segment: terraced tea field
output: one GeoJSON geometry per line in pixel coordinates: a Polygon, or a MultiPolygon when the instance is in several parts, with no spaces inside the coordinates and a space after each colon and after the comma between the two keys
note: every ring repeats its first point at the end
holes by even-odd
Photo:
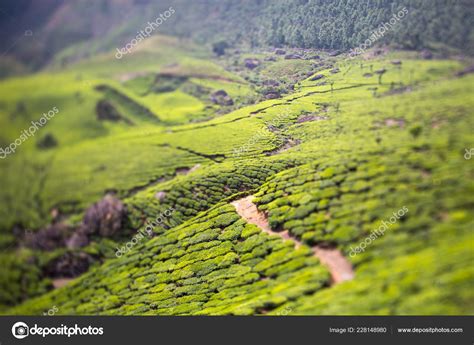
{"type": "Polygon", "coordinates": [[[41,131],[0,162],[1,191],[0,230],[2,276],[0,280],[0,311],[4,314],[38,315],[56,305],[63,315],[230,315],[470,314],[474,313],[473,160],[464,156],[472,148],[474,75],[463,72],[473,61],[448,59],[423,59],[416,53],[392,51],[376,56],[369,54],[351,60],[344,54],[332,57],[323,51],[318,64],[302,59],[287,60],[268,51],[242,53],[237,59],[211,58],[204,49],[162,35],[145,42],[135,53],[118,62],[110,52],[66,67],[54,66],[35,75],[8,79],[0,83],[1,147],[6,147],[29,123],[54,106],[60,111],[41,131]],[[49,133],[57,143],[48,149],[37,144],[49,133]],[[265,61],[253,69],[241,67],[249,57],[265,61]],[[279,90],[264,87],[277,81],[279,90]]]}

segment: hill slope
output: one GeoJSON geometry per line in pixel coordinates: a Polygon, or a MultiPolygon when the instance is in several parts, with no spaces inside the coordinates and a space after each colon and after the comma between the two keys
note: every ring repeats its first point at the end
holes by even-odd
{"type": "MultiPolygon", "coordinates": [[[[138,31],[172,7],[176,13],[157,29],[160,33],[195,39],[208,45],[222,41],[232,45],[248,45],[253,47],[265,45],[347,50],[366,42],[377,29],[384,25],[384,33],[377,38],[378,43],[387,43],[410,49],[452,49],[472,55],[474,45],[472,27],[474,8],[468,0],[445,1],[441,0],[368,0],[364,1],[342,0],[281,0],[243,1],[223,0],[201,1],[173,0],[168,2],[123,0],[118,3],[114,0],[62,2],[54,0],[38,2],[27,0],[6,3],[0,12],[0,27],[5,35],[5,50],[15,42],[15,48],[8,52],[25,65],[36,68],[55,60],[61,63],[68,63],[123,46],[136,36],[138,31]],[[390,22],[401,11],[407,11],[400,21],[390,22]],[[34,31],[34,37],[22,37],[27,29],[34,31]]],[[[2,66],[14,66],[10,61],[0,59],[0,75],[10,75],[14,70],[2,66]]],[[[21,72],[21,64],[17,69],[21,72]]]]}
{"type": "MultiPolygon", "coordinates": [[[[420,60],[408,53],[393,53],[382,57],[348,60],[339,56],[332,67],[318,71],[318,82],[313,75],[295,85],[295,90],[289,95],[241,108],[205,122],[178,125],[137,123],[137,129],[154,128],[154,133],[143,137],[129,130],[71,145],[63,156],[58,149],[39,194],[42,201],[54,200],[49,193],[57,192],[57,200],[72,198],[62,195],[76,179],[72,170],[97,171],[97,167],[111,156],[117,157],[108,163],[115,168],[103,181],[97,182],[97,192],[113,186],[124,192],[120,195],[128,210],[128,224],[122,237],[107,245],[97,240],[103,248],[101,262],[68,285],[6,310],[6,314],[38,314],[56,304],[61,314],[279,314],[470,314],[474,311],[473,276],[472,162],[463,157],[471,141],[474,76],[456,74],[466,66],[454,60],[420,60]],[[275,235],[269,234],[236,209],[235,202],[250,195],[275,235]],[[334,281],[334,268],[317,250],[334,250],[353,267],[354,276],[342,281],[334,281]],[[167,212],[170,225],[156,225],[152,237],[142,236],[117,258],[115,252],[131,242],[137,231],[145,229],[147,221],[167,212]],[[383,234],[373,234],[383,223],[390,223],[383,234]],[[150,183],[140,184],[148,177],[150,183]]],[[[98,248],[91,244],[82,250],[91,253],[98,248]]],[[[92,198],[81,199],[85,206],[92,198]]]]}

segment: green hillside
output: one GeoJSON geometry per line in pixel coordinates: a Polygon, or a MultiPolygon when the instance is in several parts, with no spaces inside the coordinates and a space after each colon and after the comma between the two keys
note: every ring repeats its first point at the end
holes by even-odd
{"type": "Polygon", "coordinates": [[[7,147],[22,131],[55,105],[60,112],[12,154],[0,161],[0,200],[5,207],[0,210],[1,313],[37,315],[54,306],[64,315],[185,315],[416,314],[473,314],[474,305],[473,168],[465,154],[472,144],[474,76],[466,70],[473,62],[466,58],[423,59],[419,53],[390,50],[378,55],[372,51],[355,59],[312,49],[304,55],[320,54],[317,63],[308,59],[286,59],[270,49],[233,51],[215,58],[207,48],[182,39],[158,35],[143,42],[134,53],[118,61],[111,50],[65,66],[53,64],[36,74],[6,79],[0,83],[0,147],[7,147]],[[108,194],[124,203],[127,210],[119,230],[110,234],[92,233],[84,246],[68,246],[53,238],[72,235],[86,220],[91,206],[108,194]],[[323,254],[330,249],[349,265],[354,275],[338,282],[332,265],[323,254]],[[353,253],[381,224],[404,207],[408,210],[380,236],[371,239],[364,251],[353,253]],[[235,203],[249,195],[258,209],[257,218],[270,229],[245,216],[235,203]],[[159,216],[164,219],[121,256],[116,253],[159,216]],[[244,66],[248,58],[258,58],[259,66],[251,69],[244,66]],[[49,238],[47,226],[67,229],[49,238]],[[66,274],[57,268],[65,261],[75,268],[66,274]],[[39,242],[43,235],[47,244],[31,245],[28,235],[39,242]],[[59,279],[67,279],[65,286],[58,286],[59,279]]]}
{"type": "Polygon", "coordinates": [[[274,46],[339,50],[348,50],[362,44],[383,26],[383,34],[377,37],[378,44],[390,44],[405,49],[432,49],[441,51],[445,54],[455,52],[473,55],[474,43],[473,25],[474,8],[469,0],[260,0],[212,0],[200,1],[178,0],[121,0],[118,5],[115,0],[77,1],[66,3],[58,1],[37,2],[30,0],[6,1],[0,12],[0,34],[5,41],[5,47],[22,41],[12,52],[16,65],[8,57],[0,56],[0,77],[34,70],[49,64],[64,65],[124,46],[128,42],[151,21],[155,20],[170,7],[176,11],[157,29],[160,33],[191,39],[208,46],[222,44],[238,47],[243,46],[256,48],[267,45],[274,46]],[[33,31],[33,37],[22,38],[25,26],[33,31]],[[400,19],[393,22],[394,15],[400,19]]]}

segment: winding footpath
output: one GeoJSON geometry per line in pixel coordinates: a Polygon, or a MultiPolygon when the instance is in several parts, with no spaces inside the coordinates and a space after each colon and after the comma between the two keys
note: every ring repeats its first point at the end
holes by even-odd
{"type": "MultiPolygon", "coordinates": [[[[354,272],[351,264],[337,248],[326,248],[318,245],[311,248],[314,254],[329,271],[331,273],[332,283],[335,284],[354,279],[354,272]]],[[[253,198],[253,194],[249,196],[235,201],[231,203],[236,209],[237,213],[249,223],[256,225],[263,231],[271,235],[276,235],[280,237],[284,240],[291,240],[295,245],[296,249],[303,245],[299,240],[290,235],[288,230],[277,232],[272,230],[270,226],[266,215],[258,210],[256,205],[252,202],[253,198]]]]}

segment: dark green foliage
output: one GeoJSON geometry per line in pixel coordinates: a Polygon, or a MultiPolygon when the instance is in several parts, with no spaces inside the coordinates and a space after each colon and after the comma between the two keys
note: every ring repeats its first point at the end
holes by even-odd
{"type": "Polygon", "coordinates": [[[213,52],[217,55],[220,56],[225,54],[225,50],[230,47],[226,41],[219,41],[214,43],[213,42],[212,48],[213,52]]]}
{"type": "Polygon", "coordinates": [[[158,75],[155,80],[154,84],[151,88],[151,91],[157,93],[167,92],[171,92],[176,90],[188,79],[185,77],[174,76],[166,75],[158,75]]]}
{"type": "Polygon", "coordinates": [[[52,148],[58,145],[58,141],[57,140],[51,133],[47,133],[45,136],[38,140],[37,145],[38,148],[43,149],[47,149],[52,148]]]}
{"type": "MultiPolygon", "coordinates": [[[[447,2],[443,0],[428,1],[424,0],[409,1],[405,0],[390,1],[370,0],[366,1],[284,0],[269,0],[238,3],[231,0],[224,0],[217,3],[199,4],[190,7],[186,1],[186,6],[179,1],[175,2],[177,7],[189,11],[184,14],[193,24],[197,21],[201,24],[189,26],[182,22],[179,30],[206,40],[217,35],[226,37],[234,43],[244,42],[253,45],[267,44],[274,46],[288,45],[298,47],[307,47],[333,49],[348,49],[362,43],[370,37],[373,31],[381,25],[388,22],[392,17],[405,7],[409,11],[380,41],[385,42],[392,42],[412,49],[431,46],[435,42],[473,52],[472,18],[474,14],[474,9],[465,1],[447,2]]],[[[173,33],[178,28],[167,28],[169,33],[173,33]]]]}
{"type": "MultiPolygon", "coordinates": [[[[48,44],[41,48],[34,46],[26,47],[14,53],[23,63],[37,67],[49,61],[52,55],[70,45],[81,43],[94,38],[90,22],[104,22],[102,44],[97,48],[97,40],[93,40],[96,51],[114,50],[135,36],[138,28],[137,24],[156,19],[156,15],[173,6],[179,18],[171,18],[159,28],[161,33],[193,38],[214,45],[214,51],[219,55],[224,52],[227,42],[231,45],[237,44],[306,47],[330,49],[349,49],[366,41],[379,26],[387,22],[405,6],[409,12],[382,37],[378,42],[393,43],[408,48],[438,48],[440,44],[473,53],[474,41],[472,21],[474,14],[473,5],[467,0],[448,1],[444,0],[368,0],[364,1],[342,0],[277,0],[245,1],[223,0],[201,1],[176,0],[167,2],[147,2],[136,6],[123,4],[119,6],[128,14],[125,18],[112,1],[108,7],[103,7],[104,2],[91,5],[79,0],[63,11],[67,14],[53,25],[49,20],[50,16],[38,17],[38,31],[45,30],[48,44]],[[75,25],[71,25],[68,13],[75,14],[75,25]],[[116,23],[115,27],[107,23],[116,23]]],[[[4,28],[15,32],[14,20],[4,28]]],[[[64,65],[75,58],[66,56],[61,59],[64,65]]],[[[21,71],[23,66],[9,63],[21,71]]],[[[47,13],[43,8],[35,10],[47,13]]]]}
{"type": "Polygon", "coordinates": [[[50,280],[42,278],[41,266],[33,262],[33,256],[29,253],[25,251],[16,253],[16,255],[4,254],[0,254],[0,262],[2,266],[2,272],[0,275],[0,309],[17,304],[27,298],[38,296],[48,291],[50,287],[50,280]]]}

